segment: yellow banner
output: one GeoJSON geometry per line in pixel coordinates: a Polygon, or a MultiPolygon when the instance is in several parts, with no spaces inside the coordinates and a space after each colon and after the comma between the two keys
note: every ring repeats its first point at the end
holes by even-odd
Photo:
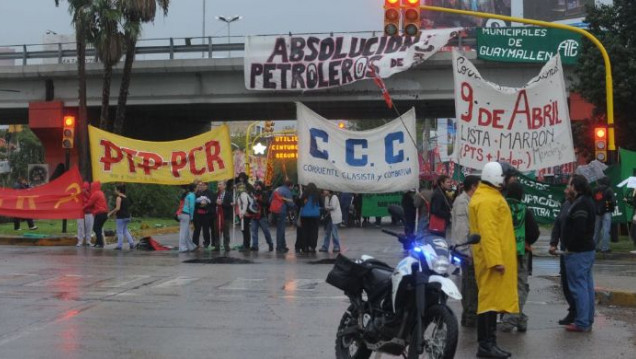
{"type": "Polygon", "coordinates": [[[227,125],[222,125],[206,133],[182,140],[162,142],[151,142],[131,139],[117,135],[89,126],[89,134],[93,180],[104,182],[124,182],[166,184],[174,185],[191,183],[196,179],[208,182],[229,179],[233,177],[233,161],[229,131],[227,125]]]}

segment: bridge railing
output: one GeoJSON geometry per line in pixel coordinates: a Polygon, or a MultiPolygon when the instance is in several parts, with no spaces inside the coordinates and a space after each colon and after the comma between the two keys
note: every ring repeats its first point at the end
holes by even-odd
{"type": "MultiPolygon", "coordinates": [[[[208,58],[244,57],[244,36],[208,36],[206,37],[187,37],[139,39],[136,50],[136,61],[208,58]]],[[[76,42],[53,42],[44,44],[0,45],[0,66],[21,66],[70,63],[77,63],[76,42]]],[[[360,35],[379,36],[383,33],[376,31],[363,31],[359,32],[335,33],[311,33],[259,35],[259,36],[308,35],[358,34],[360,35]]],[[[474,36],[470,36],[453,40],[448,46],[458,46],[466,48],[473,48],[476,42],[474,36]]],[[[99,62],[95,49],[91,46],[87,46],[86,53],[86,63],[99,62]]]]}

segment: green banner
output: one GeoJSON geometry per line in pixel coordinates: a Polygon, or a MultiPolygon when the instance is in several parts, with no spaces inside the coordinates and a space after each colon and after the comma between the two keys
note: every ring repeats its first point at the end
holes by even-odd
{"type": "Polygon", "coordinates": [[[522,202],[526,204],[529,209],[532,210],[537,222],[543,224],[553,224],[558,215],[565,196],[564,191],[565,185],[554,185],[538,182],[526,176],[518,176],[518,180],[524,186],[524,197],[522,202]]]}
{"type": "Polygon", "coordinates": [[[503,27],[501,28],[477,28],[477,36],[478,58],[484,60],[504,62],[521,62],[544,63],[560,52],[562,64],[576,64],[581,50],[581,35],[566,30],[536,27],[503,27]]]}
{"type": "Polygon", "coordinates": [[[388,206],[393,204],[397,205],[401,205],[402,193],[389,193],[385,194],[367,194],[363,195],[362,200],[362,208],[361,212],[362,217],[383,217],[389,215],[388,206]]]}

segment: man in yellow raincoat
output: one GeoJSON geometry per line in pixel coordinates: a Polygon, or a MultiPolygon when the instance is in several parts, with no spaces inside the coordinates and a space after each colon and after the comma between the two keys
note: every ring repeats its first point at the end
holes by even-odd
{"type": "Polygon", "coordinates": [[[497,162],[489,162],[483,168],[480,183],[469,204],[469,215],[470,231],[481,235],[481,242],[472,247],[476,279],[478,286],[477,332],[479,345],[476,357],[491,358],[508,358],[510,353],[498,347],[496,340],[496,323],[497,313],[518,313],[517,273],[516,246],[511,212],[507,203],[500,191],[504,182],[504,175],[502,165],[497,162]]]}

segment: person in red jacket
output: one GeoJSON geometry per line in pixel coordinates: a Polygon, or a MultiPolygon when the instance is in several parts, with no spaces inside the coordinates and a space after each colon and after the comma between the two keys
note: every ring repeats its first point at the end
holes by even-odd
{"type": "Polygon", "coordinates": [[[94,217],[94,221],[93,230],[96,236],[96,242],[93,247],[104,248],[103,231],[102,233],[103,226],[107,219],[108,209],[107,201],[103,192],[101,189],[101,183],[98,181],[94,181],[91,185],[90,197],[84,205],[84,210],[90,210],[94,217]]]}

